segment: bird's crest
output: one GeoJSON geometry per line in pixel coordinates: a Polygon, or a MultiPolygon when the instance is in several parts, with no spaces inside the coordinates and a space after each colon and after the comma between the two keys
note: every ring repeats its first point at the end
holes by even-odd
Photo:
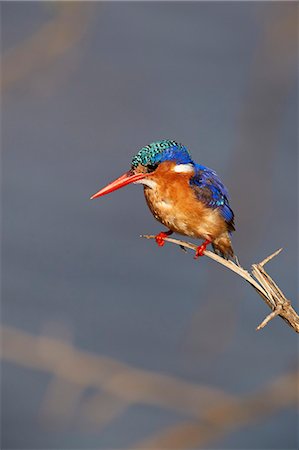
{"type": "Polygon", "coordinates": [[[161,162],[166,161],[174,161],[178,163],[183,164],[191,163],[192,161],[190,154],[185,146],[175,141],[171,140],[163,140],[154,142],[140,149],[138,153],[133,157],[131,165],[133,169],[140,165],[147,167],[148,166],[153,166],[161,162]]]}

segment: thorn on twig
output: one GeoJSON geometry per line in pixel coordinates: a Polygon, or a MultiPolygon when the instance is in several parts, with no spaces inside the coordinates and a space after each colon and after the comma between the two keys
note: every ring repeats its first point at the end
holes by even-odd
{"type": "Polygon", "coordinates": [[[276,256],[284,249],[282,248],[279,249],[272,254],[267,257],[262,261],[257,265],[264,267],[263,266],[276,256]]]}
{"type": "Polygon", "coordinates": [[[234,255],[234,257],[233,257],[235,262],[238,267],[241,267],[239,260],[237,256],[238,255],[234,255]]]}
{"type": "Polygon", "coordinates": [[[269,322],[275,318],[276,316],[280,314],[283,308],[282,309],[282,305],[278,305],[278,307],[264,319],[256,329],[257,331],[265,327],[268,323],[269,322]]]}

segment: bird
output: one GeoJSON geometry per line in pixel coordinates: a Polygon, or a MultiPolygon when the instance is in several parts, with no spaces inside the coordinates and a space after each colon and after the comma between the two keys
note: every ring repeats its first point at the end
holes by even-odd
{"type": "Polygon", "coordinates": [[[143,185],[145,200],[154,217],[168,229],[155,235],[155,240],[160,247],[164,246],[166,238],[174,232],[189,237],[203,240],[202,244],[197,247],[195,254],[196,259],[203,255],[208,245],[211,244],[215,253],[227,259],[235,256],[231,240],[231,233],[235,231],[234,214],[230,206],[228,191],[214,170],[193,161],[190,153],[184,145],[174,140],[163,139],[142,147],[132,159],[129,171],[110,183],[89,198],[93,199],[108,194],[131,183],[143,185]]]}

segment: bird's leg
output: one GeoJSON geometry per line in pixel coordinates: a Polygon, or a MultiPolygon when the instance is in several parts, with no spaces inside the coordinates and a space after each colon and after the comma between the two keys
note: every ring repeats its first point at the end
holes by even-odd
{"type": "Polygon", "coordinates": [[[195,259],[196,259],[201,256],[203,256],[204,252],[206,249],[206,248],[211,242],[210,240],[206,239],[201,245],[197,247],[196,252],[194,258],[195,259]]]}
{"type": "Polygon", "coordinates": [[[170,230],[169,230],[165,232],[161,232],[155,236],[156,244],[157,242],[158,246],[163,247],[165,243],[164,239],[168,236],[169,236],[174,232],[170,230]]]}

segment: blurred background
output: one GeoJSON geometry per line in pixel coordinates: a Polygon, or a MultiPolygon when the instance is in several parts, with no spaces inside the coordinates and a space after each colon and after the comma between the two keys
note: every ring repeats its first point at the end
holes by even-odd
{"type": "Polygon", "coordinates": [[[248,268],[282,246],[285,250],[266,268],[296,308],[297,230],[298,23],[298,4],[291,2],[65,2],[2,2],[2,165],[3,211],[2,270],[2,449],[102,449],[106,448],[255,449],[298,449],[297,416],[297,335],[278,317],[258,333],[255,328],[270,311],[257,294],[240,278],[205,257],[197,261],[168,243],[162,250],[152,241],[139,239],[141,233],[157,233],[163,229],[147,209],[141,186],[131,186],[90,203],[89,196],[128,169],[133,155],[145,144],[165,138],[178,140],[188,147],[196,161],[215,169],[229,189],[237,223],[232,243],[242,265],[248,268]]]}

